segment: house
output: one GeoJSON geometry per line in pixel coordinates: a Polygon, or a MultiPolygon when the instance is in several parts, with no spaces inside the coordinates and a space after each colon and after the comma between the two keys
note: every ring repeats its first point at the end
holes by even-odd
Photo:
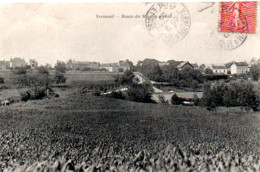
{"type": "Polygon", "coordinates": [[[12,59],[11,57],[10,63],[10,67],[13,69],[17,68],[18,67],[25,67],[27,64],[24,59],[18,58],[20,57],[16,57],[12,59]]]}
{"type": "Polygon", "coordinates": [[[230,70],[224,65],[212,65],[211,68],[214,73],[219,74],[228,74],[228,70],[230,70]]]}
{"type": "Polygon", "coordinates": [[[194,69],[193,65],[192,65],[187,61],[183,61],[181,62],[177,65],[177,69],[180,70],[184,70],[182,69],[189,68],[194,69]]]}
{"type": "Polygon", "coordinates": [[[119,66],[121,70],[123,70],[124,73],[126,70],[130,70],[131,68],[129,63],[127,62],[129,61],[119,61],[119,66]]]}
{"type": "Polygon", "coordinates": [[[171,64],[168,62],[159,62],[159,66],[161,67],[168,66],[171,64]]]}
{"type": "Polygon", "coordinates": [[[118,72],[119,71],[119,67],[118,63],[109,63],[105,64],[102,64],[100,67],[100,69],[106,70],[110,72],[118,72]]]}
{"type": "Polygon", "coordinates": [[[6,61],[0,61],[0,71],[5,71],[6,69],[6,61]]]}
{"type": "Polygon", "coordinates": [[[191,65],[192,65],[194,69],[199,69],[199,67],[197,63],[191,63],[191,65]]]}
{"type": "Polygon", "coordinates": [[[245,74],[249,72],[249,68],[247,63],[245,62],[233,62],[230,67],[230,70],[231,74],[245,74]]]}
{"type": "Polygon", "coordinates": [[[100,65],[98,62],[93,62],[83,61],[79,61],[71,60],[71,59],[67,62],[66,67],[69,70],[85,70],[87,69],[98,70],[100,65]]]}
{"type": "Polygon", "coordinates": [[[34,59],[30,59],[29,62],[32,69],[39,67],[38,66],[38,62],[34,59]]]}

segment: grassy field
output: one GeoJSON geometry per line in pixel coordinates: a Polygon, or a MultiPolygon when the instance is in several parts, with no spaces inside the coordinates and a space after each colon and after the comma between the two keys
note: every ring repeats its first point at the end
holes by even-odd
{"type": "Polygon", "coordinates": [[[260,167],[259,158],[259,143],[259,122],[255,115],[242,113],[232,114],[211,112],[199,107],[189,107],[166,105],[138,103],[104,97],[96,97],[84,94],[77,95],[71,94],[48,100],[31,101],[24,103],[19,103],[4,107],[0,107],[0,168],[19,166],[23,168],[27,164],[37,163],[32,167],[36,168],[42,162],[51,164],[51,168],[59,169],[56,159],[62,158],[58,164],[63,162],[67,168],[76,169],[98,169],[102,170],[115,168],[120,171],[130,170],[131,168],[148,170],[151,168],[156,170],[168,168],[178,170],[184,169],[197,170],[201,169],[216,170],[220,166],[217,161],[213,162],[219,158],[224,164],[230,157],[230,164],[234,163],[242,168],[253,165],[260,167]],[[252,160],[248,161],[248,157],[253,156],[252,160]],[[239,156],[238,161],[235,156],[239,156]]]}
{"type": "Polygon", "coordinates": [[[68,72],[64,75],[68,78],[67,79],[66,83],[70,85],[75,83],[86,82],[86,83],[91,82],[91,83],[94,82],[114,81],[115,80],[115,76],[120,74],[122,73],[118,73],[100,72],[93,72],[89,71],[87,72],[68,72]]]}

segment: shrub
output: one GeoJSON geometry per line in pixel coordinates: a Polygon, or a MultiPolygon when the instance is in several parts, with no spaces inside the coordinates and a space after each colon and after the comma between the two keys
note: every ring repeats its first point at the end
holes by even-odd
{"type": "Polygon", "coordinates": [[[15,73],[19,75],[23,75],[27,73],[28,67],[16,67],[15,69],[15,73]]]}
{"type": "Polygon", "coordinates": [[[27,91],[20,92],[21,99],[22,101],[26,101],[30,100],[31,94],[30,90],[25,90],[27,91]]]}
{"type": "Polygon", "coordinates": [[[24,91],[20,92],[21,100],[24,101],[33,100],[42,99],[48,96],[60,97],[59,96],[59,95],[54,93],[54,92],[51,88],[47,87],[34,87],[30,88],[24,91]]]}
{"type": "Polygon", "coordinates": [[[153,102],[151,98],[153,91],[153,89],[149,84],[145,83],[142,84],[132,83],[129,87],[127,91],[127,97],[128,95],[127,99],[131,101],[142,102],[147,102],[145,103],[153,102]]]}
{"type": "Polygon", "coordinates": [[[117,91],[113,91],[112,93],[107,95],[107,97],[110,97],[118,99],[125,99],[125,97],[124,97],[122,92],[121,91],[115,92],[117,91]]]}
{"type": "Polygon", "coordinates": [[[98,90],[94,90],[93,95],[96,96],[100,96],[101,94],[102,93],[98,90]]]}
{"type": "Polygon", "coordinates": [[[0,77],[0,84],[4,84],[4,78],[2,77],[0,77]]]}
{"type": "Polygon", "coordinates": [[[57,84],[61,84],[66,82],[66,78],[63,73],[57,71],[55,74],[55,76],[53,80],[53,82],[57,84]]]}
{"type": "Polygon", "coordinates": [[[179,105],[184,101],[181,97],[180,99],[175,93],[171,98],[171,103],[174,105],[179,105]]]}
{"type": "Polygon", "coordinates": [[[194,94],[193,96],[194,100],[193,99],[194,102],[195,107],[196,106],[200,105],[200,100],[197,94],[194,94]]]}

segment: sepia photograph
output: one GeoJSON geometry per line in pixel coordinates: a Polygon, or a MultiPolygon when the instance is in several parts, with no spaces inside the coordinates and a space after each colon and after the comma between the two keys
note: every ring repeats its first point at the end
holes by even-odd
{"type": "Polygon", "coordinates": [[[260,10],[258,1],[221,1],[201,2],[173,1],[169,2],[26,2],[0,3],[0,172],[89,172],[104,171],[123,172],[127,171],[136,172],[178,171],[185,172],[241,172],[245,171],[256,172],[260,171],[260,28],[259,20],[260,10]]]}

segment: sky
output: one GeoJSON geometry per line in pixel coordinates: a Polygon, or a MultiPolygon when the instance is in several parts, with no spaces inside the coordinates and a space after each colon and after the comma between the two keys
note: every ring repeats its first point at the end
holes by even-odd
{"type": "MultiPolygon", "coordinates": [[[[203,3],[187,2],[183,3],[188,11],[190,22],[189,30],[183,39],[176,42],[171,41],[163,41],[151,33],[145,25],[145,18],[122,18],[122,15],[142,15],[146,14],[153,4],[141,3],[133,3],[23,3],[8,3],[0,4],[0,60],[8,60],[15,57],[20,57],[26,60],[35,59],[41,64],[51,63],[53,66],[58,60],[67,62],[70,58],[80,61],[97,61],[102,63],[117,62],[121,60],[129,59],[135,63],[146,58],[153,58],[161,61],[174,60],[178,60],[209,64],[219,64],[231,61],[248,61],[253,57],[260,58],[260,52],[259,46],[260,42],[259,24],[257,23],[255,34],[248,34],[246,40],[237,48],[233,50],[224,50],[219,47],[219,41],[225,37],[224,33],[218,32],[219,10],[219,4],[217,3],[203,11],[198,12],[209,5],[203,1],[203,3]],[[114,18],[98,18],[97,15],[100,16],[114,15],[114,18]]],[[[235,33],[230,33],[231,36],[239,35],[235,33]]],[[[176,15],[175,10],[171,14],[176,15]]]]}

